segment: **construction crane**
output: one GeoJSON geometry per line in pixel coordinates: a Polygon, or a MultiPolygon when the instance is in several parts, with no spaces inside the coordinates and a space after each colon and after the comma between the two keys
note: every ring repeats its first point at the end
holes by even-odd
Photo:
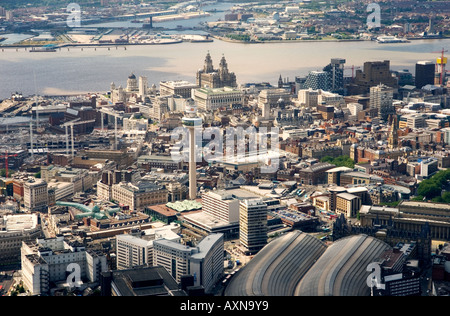
{"type": "Polygon", "coordinates": [[[17,154],[13,154],[9,155],[7,150],[5,153],[5,155],[0,156],[0,159],[5,159],[6,178],[10,177],[9,176],[9,166],[8,159],[13,157],[17,157],[18,156],[17,154]]]}
{"type": "Polygon", "coordinates": [[[103,108],[99,110],[101,113],[101,126],[102,132],[104,129],[104,114],[112,116],[115,118],[115,150],[119,149],[118,148],[118,118],[123,118],[123,112],[114,112],[108,109],[104,108],[103,108]]]}
{"type": "Polygon", "coordinates": [[[441,58],[439,59],[438,57],[437,62],[437,64],[441,66],[440,77],[440,85],[443,85],[444,83],[444,76],[446,72],[445,69],[447,58],[444,57],[444,53],[447,52],[448,52],[448,50],[444,50],[444,48],[440,51],[436,51],[431,53],[439,53],[441,54],[441,58]]]}
{"type": "Polygon", "coordinates": [[[97,120],[80,121],[80,117],[76,119],[60,125],[65,128],[66,146],[66,153],[68,156],[69,152],[69,144],[68,127],[71,127],[71,148],[72,158],[74,158],[74,150],[75,152],[74,145],[74,126],[86,124],[96,123],[94,122],[97,120]]]}
{"type": "Polygon", "coordinates": [[[362,67],[355,67],[354,65],[351,67],[344,67],[344,71],[345,70],[351,69],[352,71],[352,80],[355,76],[354,75],[355,69],[359,69],[362,67]]]}

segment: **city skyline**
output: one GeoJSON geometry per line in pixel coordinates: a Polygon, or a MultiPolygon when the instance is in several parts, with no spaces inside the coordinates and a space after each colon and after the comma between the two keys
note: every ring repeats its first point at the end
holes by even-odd
{"type": "Polygon", "coordinates": [[[367,3],[351,1],[251,2],[144,2],[102,0],[68,4],[48,1],[46,6],[3,3],[0,14],[0,96],[0,296],[107,296],[173,297],[169,307],[175,311],[278,311],[283,304],[270,297],[383,296],[448,296],[450,283],[450,194],[450,80],[448,68],[449,42],[447,1],[405,1],[367,3]]]}

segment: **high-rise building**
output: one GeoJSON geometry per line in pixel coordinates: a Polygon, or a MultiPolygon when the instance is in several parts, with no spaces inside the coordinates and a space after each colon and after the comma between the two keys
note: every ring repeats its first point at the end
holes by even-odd
{"type": "Polygon", "coordinates": [[[203,212],[204,212],[213,216],[216,218],[228,223],[239,222],[239,200],[233,197],[232,194],[228,194],[227,191],[218,191],[216,192],[207,192],[202,195],[202,200],[203,212]]]}
{"type": "Polygon", "coordinates": [[[333,58],[332,60],[331,58],[331,63],[324,68],[323,71],[327,72],[329,76],[329,79],[331,87],[331,92],[342,94],[344,94],[344,66],[346,62],[346,60],[341,58],[333,58]]]}
{"type": "Polygon", "coordinates": [[[426,85],[431,84],[429,85],[433,85],[435,80],[435,64],[431,61],[420,61],[416,63],[415,70],[415,84],[416,88],[420,89],[426,85]]]}
{"type": "Polygon", "coordinates": [[[224,56],[222,58],[220,62],[219,69],[214,69],[212,60],[209,52],[208,51],[205,61],[204,67],[197,72],[197,85],[200,87],[216,88],[231,87],[237,87],[236,75],[228,70],[228,65],[224,56]]]}
{"type": "Polygon", "coordinates": [[[391,115],[395,114],[395,108],[393,104],[393,97],[394,89],[385,85],[381,84],[370,88],[370,109],[379,111],[377,117],[381,118],[381,119],[386,121],[389,117],[391,115]]]}
{"type": "Polygon", "coordinates": [[[143,97],[148,94],[148,78],[143,76],[140,76],[139,79],[139,94],[142,98],[143,97]]]}
{"type": "Polygon", "coordinates": [[[304,85],[305,88],[308,89],[310,88],[314,90],[319,90],[319,89],[327,91],[331,91],[331,85],[330,80],[329,73],[325,71],[311,71],[307,76],[304,85]]]}
{"type": "Polygon", "coordinates": [[[261,199],[253,199],[249,200],[244,200],[240,202],[240,242],[243,249],[247,254],[254,254],[261,250],[267,243],[267,215],[268,205],[261,199]]]}

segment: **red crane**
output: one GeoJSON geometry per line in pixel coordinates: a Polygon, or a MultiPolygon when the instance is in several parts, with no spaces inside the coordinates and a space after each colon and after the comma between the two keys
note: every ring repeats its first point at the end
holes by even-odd
{"type": "Polygon", "coordinates": [[[351,67],[344,67],[345,70],[350,69],[352,70],[352,78],[353,80],[354,76],[355,69],[359,69],[362,67],[355,67],[354,65],[351,67]]]}
{"type": "Polygon", "coordinates": [[[1,156],[0,155],[0,159],[5,159],[6,178],[10,177],[9,176],[9,168],[8,159],[13,157],[17,157],[18,156],[17,154],[13,154],[9,155],[7,151],[6,151],[5,155],[1,156]]]}
{"type": "Polygon", "coordinates": [[[444,79],[445,70],[444,69],[444,53],[447,52],[448,52],[448,50],[444,50],[444,48],[440,51],[436,51],[431,53],[441,53],[441,66],[440,81],[440,85],[443,85],[444,79]]]}

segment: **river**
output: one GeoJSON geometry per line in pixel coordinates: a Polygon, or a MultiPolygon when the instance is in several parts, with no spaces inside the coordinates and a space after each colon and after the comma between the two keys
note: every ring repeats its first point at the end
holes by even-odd
{"type": "MultiPolygon", "coordinates": [[[[345,58],[348,69],[346,75],[351,76],[351,66],[362,67],[365,61],[390,60],[392,70],[408,69],[414,74],[416,62],[422,60],[436,60],[438,54],[432,52],[449,48],[450,39],[435,39],[433,40],[416,40],[409,43],[393,44],[379,44],[371,41],[353,42],[302,42],[251,44],[232,43],[216,40],[210,43],[186,43],[167,45],[113,47],[83,48],[63,48],[57,52],[47,53],[31,53],[22,49],[8,49],[0,50],[0,100],[10,97],[12,93],[19,92],[26,96],[35,94],[44,95],[78,94],[90,92],[104,92],[109,90],[111,82],[125,87],[128,76],[133,72],[137,76],[147,76],[150,85],[166,80],[187,80],[194,83],[197,70],[203,67],[205,56],[209,50],[214,62],[214,66],[218,67],[222,54],[226,57],[230,71],[236,73],[238,83],[259,82],[269,82],[276,85],[280,75],[293,81],[296,76],[305,76],[310,70],[320,70],[329,63],[331,58],[345,58]]],[[[190,20],[169,22],[175,25],[160,25],[164,27],[175,27],[179,24],[186,26],[194,26],[206,21],[214,21],[223,17],[232,4],[217,3],[211,7],[220,10],[210,17],[190,20]]],[[[107,27],[122,27],[125,22],[101,25],[107,27]]],[[[17,37],[11,36],[10,41],[17,37]]]]}
{"type": "MultiPolygon", "coordinates": [[[[185,43],[169,45],[135,46],[112,48],[71,48],[52,53],[30,53],[24,50],[17,51],[13,49],[0,51],[0,99],[8,98],[16,91],[26,96],[37,93],[41,95],[53,95],[108,91],[111,83],[126,86],[127,77],[133,72],[137,76],[147,76],[149,83],[158,85],[161,80],[186,80],[194,82],[197,70],[203,66],[205,56],[209,50],[214,62],[214,66],[218,67],[222,54],[226,57],[230,71],[235,72],[239,83],[258,82],[268,82],[276,84],[280,75],[291,80],[298,76],[304,76],[311,70],[320,70],[329,63],[331,58],[346,58],[346,67],[362,67],[365,61],[390,60],[392,70],[408,69],[414,74],[415,62],[422,60],[435,60],[438,54],[432,52],[449,48],[450,39],[437,39],[435,40],[418,40],[402,44],[378,44],[374,42],[314,42],[247,44],[232,43],[216,40],[211,43],[185,43]]],[[[351,69],[345,74],[351,76],[351,69]]]]}

